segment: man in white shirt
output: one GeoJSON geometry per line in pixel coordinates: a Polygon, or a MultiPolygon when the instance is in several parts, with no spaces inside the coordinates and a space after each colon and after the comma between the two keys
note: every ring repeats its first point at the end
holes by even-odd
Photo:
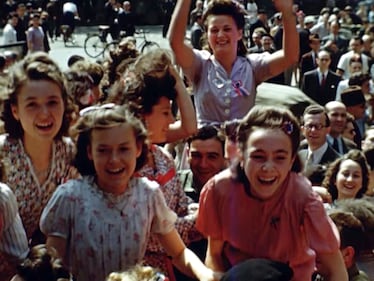
{"type": "Polygon", "coordinates": [[[350,59],[355,55],[356,55],[360,56],[362,63],[362,72],[364,73],[368,73],[369,71],[369,62],[370,58],[364,54],[362,53],[363,41],[361,38],[356,36],[357,37],[352,37],[349,43],[350,51],[342,55],[338,63],[337,67],[337,71],[336,71],[338,75],[342,76],[343,79],[348,79],[351,75],[350,69],[349,66],[350,59]]]}
{"type": "Polygon", "coordinates": [[[8,18],[8,22],[5,26],[3,32],[3,44],[5,45],[15,43],[17,42],[17,32],[15,28],[18,22],[18,15],[14,12],[13,12],[9,14],[8,18]]]}
{"type": "Polygon", "coordinates": [[[63,6],[63,17],[62,21],[63,25],[68,25],[70,28],[72,33],[74,31],[75,27],[75,20],[78,19],[79,19],[78,9],[75,3],[71,2],[66,2],[63,6]]]}

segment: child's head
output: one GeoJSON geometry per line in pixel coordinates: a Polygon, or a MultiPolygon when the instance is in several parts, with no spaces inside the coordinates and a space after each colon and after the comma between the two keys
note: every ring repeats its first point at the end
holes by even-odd
{"type": "Polygon", "coordinates": [[[91,105],[95,102],[95,98],[93,92],[93,86],[94,88],[93,80],[88,73],[84,71],[69,70],[64,73],[67,81],[67,91],[70,96],[73,101],[74,99],[74,104],[78,106],[79,110],[83,108],[91,105]]]}
{"type": "Polygon", "coordinates": [[[142,167],[146,161],[148,152],[147,138],[147,134],[142,122],[131,114],[126,107],[112,104],[104,104],[100,106],[94,106],[86,108],[81,111],[81,115],[72,129],[73,136],[78,135],[77,140],[77,153],[75,159],[75,166],[82,175],[96,175],[100,187],[105,188],[105,185],[121,185],[126,184],[134,172],[142,167]]]}
{"type": "Polygon", "coordinates": [[[358,257],[363,247],[363,240],[365,239],[364,232],[364,228],[360,220],[352,213],[344,210],[337,209],[332,211],[329,215],[332,220],[335,224],[339,232],[340,238],[340,250],[342,254],[344,261],[345,265],[347,269],[351,267],[355,264],[356,257],[358,257]]]}
{"type": "Polygon", "coordinates": [[[364,154],[358,150],[350,150],[348,153],[339,158],[329,165],[329,166],[324,179],[322,185],[327,188],[332,197],[333,200],[339,199],[360,198],[367,192],[369,180],[369,168],[364,154]]]}
{"type": "Polygon", "coordinates": [[[55,138],[59,138],[67,134],[71,118],[73,107],[71,102],[66,92],[64,76],[57,65],[48,55],[41,53],[33,53],[17,64],[11,69],[9,80],[6,91],[2,96],[3,102],[3,111],[1,118],[4,122],[4,128],[11,138],[21,138],[25,135],[35,134],[39,136],[55,138]]]}
{"type": "Polygon", "coordinates": [[[93,80],[93,86],[94,84],[93,90],[95,101],[96,102],[102,98],[103,94],[101,88],[101,82],[103,78],[104,74],[104,70],[102,66],[100,64],[84,59],[85,60],[80,60],[74,63],[71,67],[72,70],[76,71],[87,72],[93,80]]]}
{"type": "Polygon", "coordinates": [[[147,266],[136,265],[128,270],[123,272],[114,272],[109,275],[106,281],[163,281],[168,280],[163,274],[159,272],[154,268],[147,266]]]}
{"type": "Polygon", "coordinates": [[[301,168],[300,162],[297,155],[300,139],[300,130],[298,122],[296,118],[288,109],[265,106],[255,106],[250,111],[243,119],[239,125],[238,130],[238,143],[241,155],[241,167],[250,185],[251,189],[258,196],[265,199],[273,195],[276,191],[283,183],[290,171],[300,172],[301,168]]]}
{"type": "Polygon", "coordinates": [[[64,267],[61,260],[57,258],[57,252],[52,248],[48,247],[43,244],[39,244],[41,245],[34,246],[30,251],[27,257],[17,268],[17,275],[11,280],[34,281],[56,281],[58,280],[63,281],[67,281],[71,280],[70,271],[64,267]]]}
{"type": "MultiPolygon", "coordinates": [[[[235,25],[235,31],[237,31],[239,36],[237,43],[237,55],[243,56],[247,53],[247,49],[243,39],[243,32],[245,24],[245,17],[246,12],[240,5],[237,1],[225,0],[213,0],[208,2],[209,3],[203,15],[203,21],[205,26],[205,30],[207,30],[207,40],[203,36],[203,41],[210,41],[210,37],[214,36],[215,30],[215,24],[214,19],[218,16],[227,16],[232,19],[232,20],[235,25]]],[[[214,52],[215,47],[210,42],[208,47],[208,49],[214,52]]],[[[230,22],[226,22],[226,24],[231,24],[230,22]]],[[[228,20],[227,18],[223,20],[228,20]]]]}

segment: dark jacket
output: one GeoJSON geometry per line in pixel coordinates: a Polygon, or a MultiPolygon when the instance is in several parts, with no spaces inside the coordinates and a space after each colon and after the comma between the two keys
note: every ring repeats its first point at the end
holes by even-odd
{"type": "Polygon", "coordinates": [[[341,79],[341,77],[329,70],[326,77],[326,82],[324,86],[320,85],[319,77],[317,69],[313,70],[305,73],[303,79],[301,88],[304,93],[318,103],[323,106],[330,101],[334,101],[336,97],[336,92],[338,84],[341,79]]]}

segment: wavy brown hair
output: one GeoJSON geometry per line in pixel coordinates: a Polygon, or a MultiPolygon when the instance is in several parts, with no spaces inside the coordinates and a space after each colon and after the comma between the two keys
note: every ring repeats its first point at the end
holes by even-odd
{"type": "Polygon", "coordinates": [[[356,195],[356,198],[360,198],[367,192],[369,181],[369,173],[370,169],[365,156],[360,150],[354,149],[345,154],[330,164],[326,172],[322,185],[323,187],[327,188],[333,200],[336,200],[338,196],[338,191],[336,185],[336,181],[337,175],[340,169],[341,163],[346,160],[351,160],[359,164],[361,168],[362,174],[362,186],[356,195]]]}

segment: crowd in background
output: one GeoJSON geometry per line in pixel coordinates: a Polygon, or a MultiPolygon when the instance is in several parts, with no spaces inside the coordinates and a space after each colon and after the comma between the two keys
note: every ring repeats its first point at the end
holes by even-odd
{"type": "MultiPolygon", "coordinates": [[[[249,275],[255,280],[308,280],[374,280],[374,110],[374,3],[352,1],[340,8],[328,0],[318,15],[305,13],[302,2],[274,0],[275,15],[261,8],[259,1],[197,0],[163,1],[164,21],[163,36],[168,38],[171,50],[158,49],[141,55],[133,40],[135,18],[129,1],[108,0],[103,7],[104,23],[109,26],[107,36],[117,39],[122,30],[126,33],[117,48],[101,61],[95,61],[76,55],[70,56],[64,73],[48,52],[48,41],[60,36],[60,25],[66,24],[73,30],[81,15],[80,4],[68,1],[5,2],[3,11],[4,45],[25,41],[24,49],[15,51],[11,45],[0,57],[1,149],[0,198],[0,280],[26,281],[31,280],[101,280],[246,280],[249,275]],[[287,109],[278,105],[264,106],[256,104],[257,86],[264,82],[297,87],[304,93],[303,114],[296,114],[291,103],[287,109]]],[[[272,95],[278,95],[275,85],[272,95]]]]}

